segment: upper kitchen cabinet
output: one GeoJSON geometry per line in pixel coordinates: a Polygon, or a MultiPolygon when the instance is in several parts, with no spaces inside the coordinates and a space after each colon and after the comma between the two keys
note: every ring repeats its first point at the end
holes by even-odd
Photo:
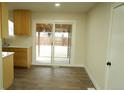
{"type": "Polygon", "coordinates": [[[31,11],[27,10],[14,10],[13,17],[14,15],[14,34],[17,35],[25,35],[30,36],[31,34],[31,11]]]}
{"type": "Polygon", "coordinates": [[[1,25],[1,34],[2,38],[7,38],[8,36],[8,12],[7,3],[0,3],[0,17],[1,21],[0,19],[1,23],[0,21],[1,25]]]}

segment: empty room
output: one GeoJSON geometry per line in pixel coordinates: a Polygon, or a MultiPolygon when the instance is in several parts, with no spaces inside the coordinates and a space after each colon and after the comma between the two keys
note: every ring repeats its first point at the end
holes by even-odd
{"type": "Polygon", "coordinates": [[[123,66],[124,56],[124,30],[124,3],[114,2],[0,2],[0,65],[0,89],[3,90],[124,90],[124,75],[122,74],[124,70],[123,66]]]}

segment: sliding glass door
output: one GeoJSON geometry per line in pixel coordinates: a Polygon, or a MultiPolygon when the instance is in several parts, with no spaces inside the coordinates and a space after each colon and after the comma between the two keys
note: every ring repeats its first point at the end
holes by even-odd
{"type": "Polygon", "coordinates": [[[52,35],[53,31],[52,33],[53,25],[53,24],[38,23],[37,25],[36,23],[36,61],[40,63],[47,63],[45,64],[50,63],[51,63],[52,54],[51,50],[52,52],[52,44],[51,46],[52,42],[52,35]]]}
{"type": "Polygon", "coordinates": [[[48,24],[44,23],[37,23],[36,26],[36,61],[37,63],[46,64],[68,64],[70,63],[71,51],[71,39],[72,25],[70,24],[64,24],[56,23],[58,24],[54,23],[55,24],[46,23],[48,24]]]}
{"type": "Polygon", "coordinates": [[[71,36],[72,25],[66,24],[55,24],[54,40],[54,63],[59,64],[69,64],[70,63],[71,49],[71,40],[70,36],[71,36]]]}

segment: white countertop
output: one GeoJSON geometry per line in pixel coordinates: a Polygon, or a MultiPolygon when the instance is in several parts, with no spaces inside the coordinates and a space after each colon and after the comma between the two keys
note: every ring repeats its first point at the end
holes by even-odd
{"type": "Polygon", "coordinates": [[[2,58],[9,56],[14,54],[14,52],[2,52],[2,58]]]}

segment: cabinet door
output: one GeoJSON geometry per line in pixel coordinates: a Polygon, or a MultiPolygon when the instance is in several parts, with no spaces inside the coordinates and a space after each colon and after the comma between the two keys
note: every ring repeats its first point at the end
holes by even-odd
{"type": "Polygon", "coordinates": [[[29,10],[15,10],[14,13],[14,34],[19,35],[31,35],[31,14],[29,10]]]}
{"type": "Polygon", "coordinates": [[[2,38],[7,38],[8,36],[8,11],[7,4],[5,3],[0,3],[0,7],[1,15],[1,21],[2,25],[1,23],[2,31],[2,38]]]}
{"type": "Polygon", "coordinates": [[[13,55],[10,55],[10,56],[3,58],[3,87],[6,89],[11,86],[12,83],[14,78],[14,72],[13,59],[13,55]]]}
{"type": "Polygon", "coordinates": [[[31,18],[30,11],[26,10],[23,10],[21,15],[22,23],[23,30],[22,33],[24,35],[30,35],[31,33],[31,28],[30,30],[31,26],[30,28],[31,20],[30,22],[31,18]]]}
{"type": "Polygon", "coordinates": [[[28,60],[27,55],[27,49],[24,50],[26,51],[19,51],[15,52],[14,57],[14,65],[17,67],[27,67],[28,65],[27,58],[28,60]]]}
{"type": "Polygon", "coordinates": [[[19,35],[20,35],[22,30],[21,23],[21,12],[16,10],[15,9],[13,16],[14,14],[14,34],[19,35]]]}
{"type": "Polygon", "coordinates": [[[1,9],[2,11],[1,7],[2,7],[0,2],[0,40],[1,38],[2,27],[2,15],[1,12],[2,14],[1,9]]]}

